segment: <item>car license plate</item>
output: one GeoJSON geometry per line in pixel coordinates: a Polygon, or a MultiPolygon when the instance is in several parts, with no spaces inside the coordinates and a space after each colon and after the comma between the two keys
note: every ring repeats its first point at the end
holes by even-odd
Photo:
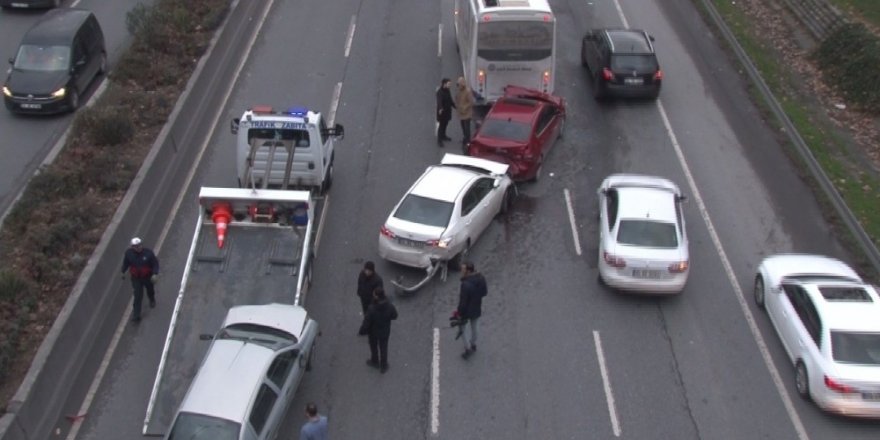
{"type": "Polygon", "coordinates": [[[625,78],[623,82],[627,85],[642,85],[643,83],[643,78],[637,77],[633,78],[625,78]]]}
{"type": "Polygon", "coordinates": [[[661,278],[661,272],[657,270],[641,269],[633,269],[632,274],[633,278],[657,279],[661,278]]]}
{"type": "Polygon", "coordinates": [[[21,106],[21,108],[26,109],[39,109],[42,107],[41,104],[26,103],[22,103],[21,106]]]}
{"type": "Polygon", "coordinates": [[[420,248],[424,247],[424,242],[409,239],[400,237],[397,238],[399,244],[407,246],[416,248],[420,248]]]}
{"type": "Polygon", "coordinates": [[[879,401],[880,401],[880,392],[874,392],[872,393],[862,393],[862,397],[864,400],[879,401]]]}

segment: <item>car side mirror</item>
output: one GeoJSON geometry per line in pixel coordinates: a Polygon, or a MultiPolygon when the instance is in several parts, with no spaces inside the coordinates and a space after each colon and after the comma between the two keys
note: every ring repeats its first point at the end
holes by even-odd
{"type": "Polygon", "coordinates": [[[214,335],[210,334],[200,334],[199,339],[203,341],[212,340],[214,339],[214,335]]]}
{"type": "Polygon", "coordinates": [[[300,353],[300,350],[296,348],[291,350],[293,357],[298,357],[300,353]]]}
{"type": "Polygon", "coordinates": [[[677,195],[676,197],[676,201],[681,203],[685,202],[689,201],[688,200],[687,196],[681,195],[677,195]]]}
{"type": "Polygon", "coordinates": [[[654,42],[655,40],[656,39],[652,36],[654,35],[650,35],[648,36],[651,42],[654,42]]]}
{"type": "Polygon", "coordinates": [[[604,195],[608,194],[607,193],[607,189],[605,188],[600,188],[597,190],[597,194],[604,195]]]}
{"type": "Polygon", "coordinates": [[[342,125],[337,123],[334,127],[334,132],[336,137],[340,140],[344,139],[345,131],[343,126],[342,125]]]}
{"type": "Polygon", "coordinates": [[[230,123],[230,130],[232,134],[237,134],[239,130],[240,122],[240,118],[233,118],[230,123]]]}
{"type": "Polygon", "coordinates": [[[15,62],[14,58],[9,58],[8,60],[9,64],[14,64],[14,60],[15,62]]]}
{"type": "Polygon", "coordinates": [[[500,185],[500,179],[496,178],[493,182],[493,188],[498,188],[500,185]]]}
{"type": "Polygon", "coordinates": [[[595,38],[595,37],[592,31],[590,31],[586,33],[584,37],[584,40],[594,40],[595,38]]]}

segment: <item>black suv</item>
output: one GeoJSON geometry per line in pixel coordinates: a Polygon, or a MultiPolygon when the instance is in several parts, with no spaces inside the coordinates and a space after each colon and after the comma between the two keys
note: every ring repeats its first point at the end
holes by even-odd
{"type": "Polygon", "coordinates": [[[106,53],[104,35],[94,14],[86,10],[69,8],[48,10],[25,34],[15,57],[9,60],[12,67],[2,90],[6,107],[15,113],[55,113],[74,110],[79,106],[80,96],[88,87],[96,76],[106,71],[106,53]]]}
{"type": "Polygon", "coordinates": [[[598,29],[587,32],[583,39],[581,54],[582,65],[588,68],[592,80],[595,99],[601,99],[611,95],[631,97],[645,97],[656,99],[660,91],[663,75],[656,57],[653,45],[654,38],[642,30],[626,29],[598,29]]]}

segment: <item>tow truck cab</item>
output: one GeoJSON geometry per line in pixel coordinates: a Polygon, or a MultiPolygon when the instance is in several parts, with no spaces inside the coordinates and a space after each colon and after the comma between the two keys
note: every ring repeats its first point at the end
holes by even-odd
{"type": "Polygon", "coordinates": [[[269,106],[261,105],[248,108],[240,118],[234,118],[230,124],[231,132],[236,136],[238,186],[251,188],[312,189],[322,193],[328,190],[332,182],[334,151],[334,141],[344,138],[344,127],[339,124],[329,127],[320,113],[311,111],[303,107],[292,107],[283,111],[277,111],[269,106]]]}

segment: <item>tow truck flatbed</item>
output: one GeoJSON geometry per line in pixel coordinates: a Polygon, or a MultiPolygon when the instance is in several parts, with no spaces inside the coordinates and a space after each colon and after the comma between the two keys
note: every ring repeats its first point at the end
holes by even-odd
{"type": "Polygon", "coordinates": [[[199,338],[204,334],[213,334],[219,330],[230,307],[273,303],[300,304],[311,282],[313,226],[318,224],[322,206],[306,191],[259,190],[246,189],[202,188],[200,195],[201,209],[159,367],[148,406],[143,429],[144,435],[165,435],[184,396],[203,359],[209,344],[199,338]],[[218,242],[223,208],[229,212],[222,249],[218,242]]]}

